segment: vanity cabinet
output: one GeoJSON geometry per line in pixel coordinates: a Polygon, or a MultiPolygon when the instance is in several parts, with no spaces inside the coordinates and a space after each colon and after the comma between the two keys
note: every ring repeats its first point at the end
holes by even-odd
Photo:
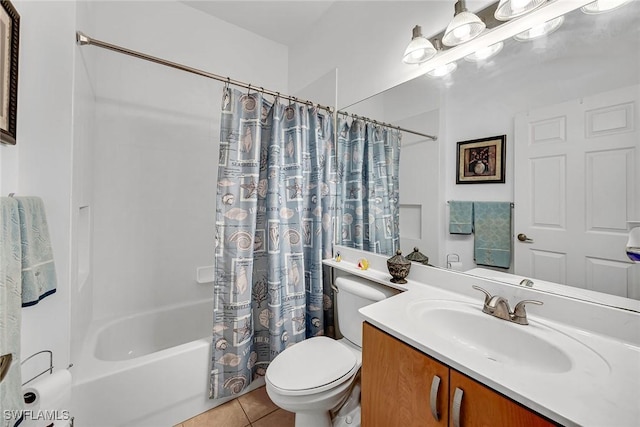
{"type": "Polygon", "coordinates": [[[487,387],[443,364],[369,324],[363,323],[362,393],[362,427],[423,426],[450,426],[454,427],[489,426],[530,427],[551,426],[555,424],[487,387]]]}

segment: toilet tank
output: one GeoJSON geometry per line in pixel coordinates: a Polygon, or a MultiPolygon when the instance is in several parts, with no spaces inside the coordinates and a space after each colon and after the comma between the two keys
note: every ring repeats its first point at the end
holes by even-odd
{"type": "Polygon", "coordinates": [[[362,347],[362,325],[364,319],[358,310],[362,307],[369,305],[382,300],[399,293],[398,290],[384,286],[356,276],[349,275],[336,278],[335,284],[338,289],[336,297],[337,313],[337,321],[339,329],[343,336],[348,340],[359,347],[362,347]]]}

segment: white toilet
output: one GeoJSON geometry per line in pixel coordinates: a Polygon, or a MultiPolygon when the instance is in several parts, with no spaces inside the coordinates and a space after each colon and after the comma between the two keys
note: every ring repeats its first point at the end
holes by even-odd
{"type": "Polygon", "coordinates": [[[355,377],[361,365],[362,327],[363,319],[358,310],[362,307],[395,295],[397,291],[355,276],[337,277],[335,284],[338,289],[336,298],[337,310],[337,322],[344,339],[336,340],[322,336],[308,339],[287,349],[275,357],[267,369],[265,377],[267,394],[276,405],[295,414],[295,427],[332,427],[332,422],[330,410],[334,410],[348,398],[355,377]]]}

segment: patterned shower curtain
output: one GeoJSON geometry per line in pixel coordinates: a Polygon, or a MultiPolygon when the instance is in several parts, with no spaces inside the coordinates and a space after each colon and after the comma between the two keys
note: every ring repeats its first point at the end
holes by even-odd
{"type": "Polygon", "coordinates": [[[338,142],[337,146],[338,170],[337,202],[339,214],[337,217],[336,242],[342,245],[385,255],[394,255],[399,246],[399,166],[401,133],[393,129],[355,119],[349,124],[347,120],[341,116],[338,120],[338,142]]]}
{"type": "Polygon", "coordinates": [[[308,337],[333,333],[332,297],[330,285],[323,275],[321,259],[331,257],[335,208],[335,151],[331,116],[307,105],[270,103],[259,93],[245,93],[226,87],[223,93],[217,197],[213,336],[210,381],[210,397],[215,399],[240,393],[253,379],[264,375],[271,360],[284,349],[308,337]]]}

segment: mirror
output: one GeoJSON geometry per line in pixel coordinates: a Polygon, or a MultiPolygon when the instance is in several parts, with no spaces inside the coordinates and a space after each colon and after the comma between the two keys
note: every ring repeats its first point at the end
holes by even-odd
{"type": "MultiPolygon", "coordinates": [[[[400,185],[400,240],[405,256],[415,245],[430,258],[430,264],[442,267],[459,256],[463,271],[513,283],[504,272],[525,276],[512,264],[509,270],[476,269],[473,259],[473,237],[448,234],[448,200],[520,201],[514,182],[524,163],[515,161],[514,153],[523,148],[513,146],[522,141],[522,120],[530,114],[568,102],[579,104],[606,92],[626,87],[638,99],[640,92],[640,31],[635,19],[640,13],[640,2],[632,2],[616,10],[598,15],[588,15],[576,10],[566,15],[563,25],[551,35],[527,42],[508,39],[497,56],[480,63],[458,60],[458,69],[448,77],[436,79],[422,76],[354,104],[339,108],[344,111],[439,137],[436,142],[408,133],[403,134],[401,156],[400,185]],[[506,184],[456,185],[456,142],[495,136],[507,135],[506,166],[506,184]]],[[[640,265],[629,264],[628,260],[624,263],[629,282],[636,288],[625,295],[613,289],[601,289],[581,283],[568,286],[543,283],[549,278],[533,276],[534,288],[633,310],[640,311],[640,301],[628,297],[640,298],[640,265]]],[[[615,245],[622,253],[627,236],[624,223],[640,215],[640,187],[637,182],[640,165],[637,144],[631,151],[628,167],[632,182],[627,186],[626,206],[605,206],[620,219],[617,230],[601,230],[601,234],[616,235],[615,245]]],[[[638,122],[639,107],[631,102],[624,119],[638,122]]],[[[637,142],[640,123],[634,123],[631,135],[637,142]]],[[[514,210],[514,224],[519,224],[518,201],[514,210]]],[[[598,118],[589,116],[595,129],[601,124],[598,118]]],[[[538,130],[542,133],[554,130],[552,125],[538,130]]],[[[583,207],[575,216],[588,216],[583,207]]],[[[519,249],[514,238],[512,245],[513,252],[519,249]]],[[[567,263],[567,276],[572,267],[567,263]]],[[[581,278],[586,273],[576,272],[581,278]]],[[[514,227],[514,236],[520,232],[514,227]]]]}

